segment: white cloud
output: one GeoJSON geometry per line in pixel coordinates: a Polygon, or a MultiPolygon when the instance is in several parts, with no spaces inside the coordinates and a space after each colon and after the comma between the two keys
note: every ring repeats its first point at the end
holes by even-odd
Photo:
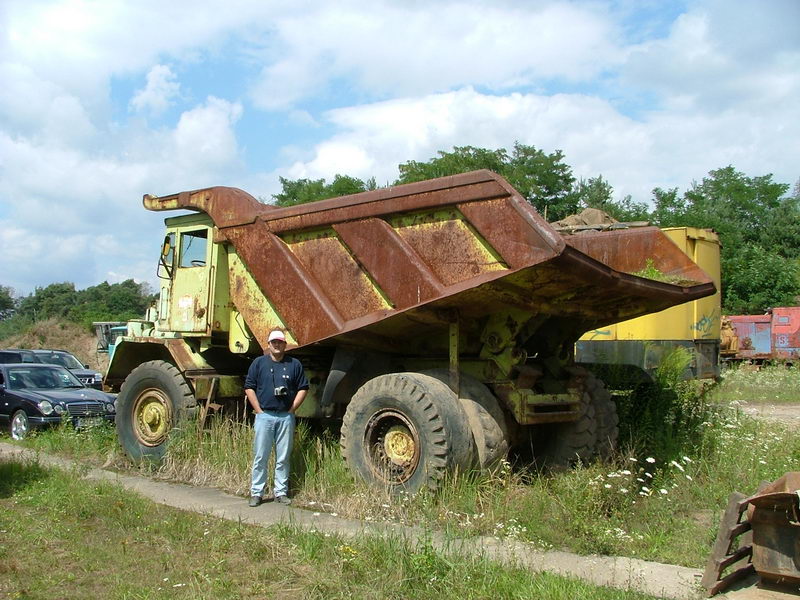
{"type": "Polygon", "coordinates": [[[757,4],[713,1],[699,5],[676,20],[668,37],[643,43],[631,49],[629,59],[622,71],[624,85],[654,91],[660,95],[662,106],[670,110],[715,113],[724,110],[761,111],[765,103],[794,104],[800,91],[800,37],[797,32],[800,21],[800,4],[794,0],[773,0],[757,4]]]}
{"type": "Polygon", "coordinates": [[[232,103],[218,98],[210,97],[204,105],[183,113],[172,136],[176,154],[171,158],[191,172],[200,170],[217,172],[220,168],[227,167],[237,159],[238,147],[233,126],[242,115],[242,106],[238,103],[232,103]]]}
{"type": "Polygon", "coordinates": [[[275,20],[277,42],[271,41],[263,55],[266,64],[252,93],[253,102],[258,106],[273,109],[285,107],[308,96],[326,93],[327,84],[344,77],[369,96],[428,93],[476,83],[498,90],[521,85],[531,85],[541,78],[559,78],[576,82],[594,76],[622,57],[613,22],[593,4],[547,3],[494,3],[446,1],[442,2],[401,4],[378,1],[368,13],[359,2],[322,4],[310,14],[293,14],[275,20]]]}
{"type": "Polygon", "coordinates": [[[131,278],[153,282],[155,253],[161,233],[163,215],[145,212],[141,203],[142,193],[167,193],[221,183],[239,168],[239,152],[233,128],[242,111],[241,105],[211,97],[203,104],[184,112],[173,130],[127,132],[118,154],[108,155],[30,138],[12,137],[0,131],[0,230],[0,254],[3,258],[2,283],[25,293],[32,291],[33,286],[68,280],[84,288],[112,277],[117,280],[131,278]]]}
{"type": "Polygon", "coordinates": [[[678,186],[685,191],[693,179],[700,179],[712,169],[731,164],[751,174],[775,173],[778,181],[793,181],[797,174],[790,170],[800,159],[800,149],[795,145],[792,156],[785,156],[786,146],[773,141],[777,136],[799,139],[800,125],[796,120],[787,120],[788,114],[748,115],[745,129],[741,114],[729,111],[714,115],[699,114],[688,120],[682,115],[655,112],[638,121],[621,114],[607,101],[582,95],[539,96],[535,94],[485,95],[468,88],[459,91],[330,111],[327,116],[340,132],[314,147],[313,157],[295,162],[285,173],[290,177],[329,178],[340,172],[364,178],[374,175],[381,184],[397,178],[397,165],[407,160],[428,160],[440,150],[460,145],[510,149],[515,141],[535,146],[547,152],[562,149],[577,178],[602,174],[614,187],[618,197],[628,194],[641,201],[649,199],[652,188],[678,186]],[[787,166],[782,172],[775,168],[780,165],[787,166]]]}
{"type": "Polygon", "coordinates": [[[155,115],[161,114],[172,104],[180,92],[180,84],[169,66],[160,64],[154,66],[148,73],[146,86],[136,92],[130,102],[131,109],[138,112],[148,112],[155,115]]]}

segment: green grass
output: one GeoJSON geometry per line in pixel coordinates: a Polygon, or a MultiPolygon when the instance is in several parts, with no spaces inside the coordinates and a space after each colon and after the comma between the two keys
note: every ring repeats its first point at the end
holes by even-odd
{"type": "Polygon", "coordinates": [[[721,381],[715,390],[714,395],[718,402],[725,403],[786,404],[791,403],[800,404],[800,366],[787,367],[783,364],[774,364],[757,367],[753,365],[744,364],[737,366],[732,366],[723,370],[721,374],[721,381]]]}
{"type": "Polygon", "coordinates": [[[653,259],[646,259],[645,267],[638,271],[630,273],[633,275],[639,277],[676,285],[685,286],[690,286],[699,284],[700,282],[679,277],[679,276],[665,274],[655,266],[653,259]]]}
{"type": "Polygon", "coordinates": [[[367,537],[351,540],[323,533],[306,532],[287,526],[265,529],[159,506],[110,483],[83,481],[78,473],[44,468],[36,463],[0,461],[0,532],[4,538],[0,550],[0,597],[40,599],[81,599],[89,597],[117,599],[184,598],[393,598],[448,599],[452,598],[633,599],[651,598],[642,594],[592,586],[571,579],[499,566],[486,560],[443,555],[424,542],[413,545],[403,539],[367,537]]]}
{"type": "MultiPolygon", "coordinates": [[[[302,423],[298,427],[294,453],[291,487],[298,507],[376,522],[389,522],[438,528],[457,536],[487,535],[526,541],[540,548],[628,556],[701,568],[708,556],[727,497],[733,491],[753,494],[762,480],[771,481],[796,468],[800,457],[800,438],[779,425],[757,421],[718,400],[725,383],[707,390],[679,381],[682,357],[665,361],[657,384],[619,399],[622,451],[609,463],[591,463],[563,473],[549,475],[532,471],[523,463],[505,463],[492,474],[456,473],[436,493],[426,492],[413,497],[393,497],[387,490],[374,490],[352,479],[340,455],[336,432],[314,432],[302,423]]],[[[151,475],[195,484],[215,486],[245,497],[249,485],[252,433],[249,426],[217,417],[203,433],[188,426],[173,442],[164,465],[151,475]]],[[[26,445],[124,469],[132,468],[117,447],[111,431],[99,429],[82,438],[68,428],[35,435],[26,445]]]]}

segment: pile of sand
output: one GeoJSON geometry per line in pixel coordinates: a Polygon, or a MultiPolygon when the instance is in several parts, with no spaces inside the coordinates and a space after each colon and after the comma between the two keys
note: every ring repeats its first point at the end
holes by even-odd
{"type": "Polygon", "coordinates": [[[73,354],[84,364],[88,364],[92,368],[105,372],[108,362],[107,354],[97,352],[97,340],[94,333],[79,325],[70,322],[53,319],[35,323],[29,330],[22,334],[4,339],[0,344],[3,348],[51,349],[66,350],[73,354]]]}

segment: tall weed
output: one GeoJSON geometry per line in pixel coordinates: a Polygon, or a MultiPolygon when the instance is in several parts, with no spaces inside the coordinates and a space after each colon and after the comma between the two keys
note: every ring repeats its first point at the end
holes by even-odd
{"type": "Polygon", "coordinates": [[[630,449],[635,453],[654,457],[661,463],[668,463],[702,445],[705,428],[703,424],[711,418],[714,409],[696,382],[683,380],[683,374],[692,359],[691,353],[683,348],[675,348],[664,355],[654,375],[654,381],[640,384],[631,391],[616,397],[619,416],[620,440],[621,447],[630,449]]]}

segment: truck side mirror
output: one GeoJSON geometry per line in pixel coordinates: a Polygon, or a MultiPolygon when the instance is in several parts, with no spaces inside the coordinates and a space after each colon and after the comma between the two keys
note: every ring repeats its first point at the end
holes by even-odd
{"type": "Polygon", "coordinates": [[[161,254],[159,261],[159,266],[157,276],[162,279],[166,278],[171,279],[173,274],[174,246],[175,233],[168,233],[165,237],[162,245],[161,254]],[[162,276],[162,269],[166,275],[167,276],[162,276]]]}
{"type": "Polygon", "coordinates": [[[165,260],[169,254],[171,249],[170,238],[169,236],[166,236],[162,246],[162,256],[165,260]]]}

